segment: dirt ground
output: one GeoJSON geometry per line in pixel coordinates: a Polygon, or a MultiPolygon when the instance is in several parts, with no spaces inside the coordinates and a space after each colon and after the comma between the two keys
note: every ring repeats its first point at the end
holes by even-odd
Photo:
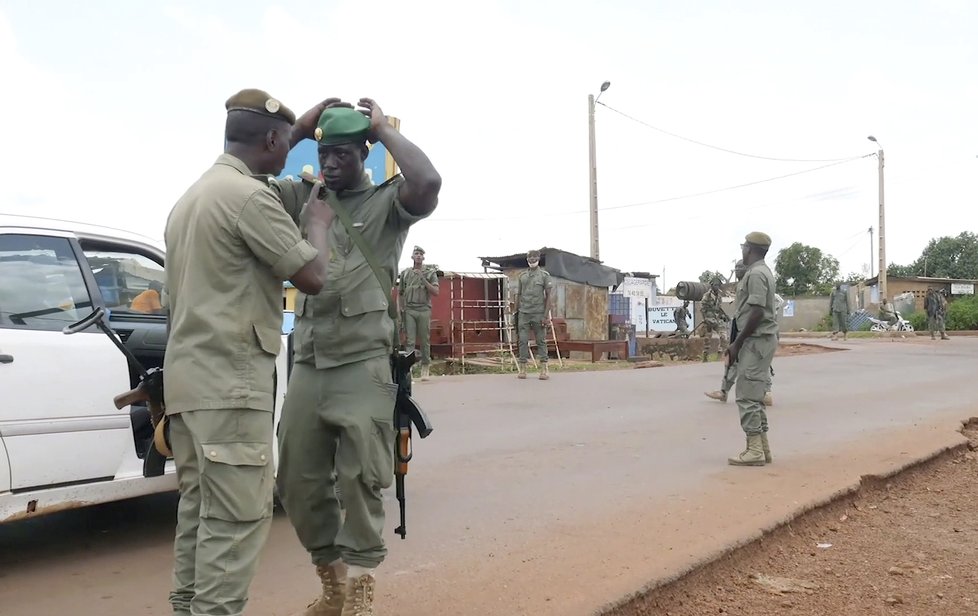
{"type": "Polygon", "coordinates": [[[791,356],[826,353],[841,351],[845,349],[827,347],[815,344],[801,343],[789,343],[781,342],[775,354],[776,357],[791,356]]]}
{"type": "Polygon", "coordinates": [[[723,614],[729,616],[898,614],[908,616],[960,616],[978,614],[978,455],[978,420],[972,420],[964,432],[971,442],[968,448],[947,454],[884,481],[865,478],[859,491],[803,516],[771,534],[679,579],[607,612],[605,616],[699,616],[723,614]]]}

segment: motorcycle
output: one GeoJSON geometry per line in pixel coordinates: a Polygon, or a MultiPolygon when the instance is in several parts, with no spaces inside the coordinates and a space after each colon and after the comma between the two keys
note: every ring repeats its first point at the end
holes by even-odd
{"type": "Polygon", "coordinates": [[[870,328],[870,332],[915,332],[912,324],[901,316],[897,315],[897,321],[892,323],[871,317],[867,317],[872,324],[870,328]]]}

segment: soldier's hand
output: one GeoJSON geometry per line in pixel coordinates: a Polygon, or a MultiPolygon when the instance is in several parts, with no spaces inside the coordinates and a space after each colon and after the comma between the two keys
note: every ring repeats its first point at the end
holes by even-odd
{"type": "Polygon", "coordinates": [[[335,217],[335,213],[325,200],[325,191],[322,182],[317,180],[303,209],[303,216],[307,224],[312,223],[318,223],[329,227],[332,223],[335,217]]]}
{"type": "Polygon", "coordinates": [[[353,108],[352,104],[344,102],[339,98],[331,97],[322,101],[307,111],[298,118],[292,132],[298,135],[302,138],[313,138],[315,129],[322,113],[326,108],[333,107],[342,107],[353,108]]]}
{"type": "Polygon", "coordinates": [[[370,131],[368,137],[369,143],[374,143],[378,141],[380,137],[380,130],[386,126],[389,126],[387,118],[378,104],[373,99],[365,98],[361,98],[358,103],[358,106],[364,108],[359,111],[370,119],[370,131]]]}

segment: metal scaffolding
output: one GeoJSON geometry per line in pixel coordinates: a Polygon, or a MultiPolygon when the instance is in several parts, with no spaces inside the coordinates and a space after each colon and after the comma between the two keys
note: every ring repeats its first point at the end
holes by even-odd
{"type": "Polygon", "coordinates": [[[512,329],[512,315],[508,298],[508,278],[499,274],[446,273],[450,290],[449,339],[453,355],[457,354],[464,374],[467,355],[484,354],[498,358],[503,366],[512,360],[512,369],[516,369],[516,357],[513,349],[514,333],[512,329]],[[483,293],[481,297],[465,299],[465,279],[481,279],[483,283],[483,293]],[[489,299],[491,286],[495,286],[496,299],[489,299]],[[495,332],[490,336],[485,336],[486,332],[495,332]]]}

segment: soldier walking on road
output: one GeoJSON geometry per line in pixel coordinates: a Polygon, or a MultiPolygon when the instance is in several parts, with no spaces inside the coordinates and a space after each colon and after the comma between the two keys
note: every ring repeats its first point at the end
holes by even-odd
{"type": "Polygon", "coordinates": [[[842,288],[841,283],[836,285],[830,297],[830,310],[832,314],[833,326],[832,340],[836,339],[838,333],[843,333],[843,340],[847,340],[849,308],[848,292],[842,288]]]}
{"type": "Polygon", "coordinates": [[[721,285],[723,281],[719,276],[715,276],[710,283],[710,287],[702,298],[701,309],[704,330],[702,335],[705,339],[703,353],[703,362],[707,361],[709,342],[715,333],[719,338],[718,353],[722,355],[727,344],[726,339],[726,323],[730,320],[722,307],[722,296],[721,285]]]}
{"type": "Polygon", "coordinates": [[[747,445],[744,451],[728,460],[729,464],[739,466],[762,466],[773,461],[767,439],[768,425],[763,396],[771,384],[771,364],[778,345],[778,327],[775,315],[775,278],[764,260],[771,243],[771,238],[762,232],[752,232],[746,236],[742,249],[744,262],[747,268],[743,279],[738,283],[735,304],[735,316],[738,332],[737,337],[727,350],[727,365],[737,364],[736,393],[741,425],[747,439],[747,445]]]}
{"type": "Polygon", "coordinates": [[[406,336],[406,349],[411,350],[416,349],[416,342],[420,342],[422,354],[421,365],[421,381],[427,381],[430,376],[431,351],[430,347],[431,307],[431,298],[439,294],[438,276],[434,268],[424,268],[425,251],[416,245],[412,254],[413,266],[402,271],[399,277],[398,296],[398,306],[406,336]]]}
{"type": "Polygon", "coordinates": [[[552,306],[554,284],[549,273],[539,267],[540,251],[531,249],[527,254],[528,269],[520,273],[517,280],[516,306],[517,310],[517,328],[519,344],[518,378],[525,380],[527,363],[529,359],[529,335],[532,328],[537,347],[540,364],[539,380],[549,380],[548,365],[547,329],[550,325],[550,313],[552,306]]]}
{"type": "Polygon", "coordinates": [[[315,120],[328,100],[298,119],[281,103],[260,90],[243,90],[226,101],[225,153],[182,196],[169,214],[165,231],[166,254],[165,283],[169,333],[164,369],[165,401],[180,497],[177,514],[171,605],[176,616],[220,616],[241,615],[272,520],[274,479],[273,456],[274,365],[280,348],[282,320],[282,282],[289,279],[303,293],[318,294],[324,284],[330,247],[326,234],[333,215],[327,204],[313,197],[305,204],[308,240],[304,240],[268,182],[267,176],[281,173],[291,146],[312,133],[315,120]]]}
{"type": "MultiPolygon", "coordinates": [[[[281,502],[322,583],[322,594],[300,616],[372,616],[375,593],[375,570],[388,554],[383,537],[385,511],[382,490],[393,484],[395,428],[393,422],[396,392],[390,361],[394,343],[395,324],[390,304],[393,279],[409,227],[435,211],[442,180],[426,155],[391,126],[376,101],[361,98],[362,114],[345,103],[330,106],[321,115],[315,133],[327,200],[339,218],[329,229],[333,244],[326,287],[318,297],[297,293],[294,364],[279,426],[280,452],[277,485],[281,502]],[[403,173],[375,187],[364,169],[369,142],[381,141],[403,173]],[[341,513],[335,487],[341,487],[345,515],[341,513]]],[[[300,205],[312,188],[308,181],[278,181],[285,210],[297,220],[306,220],[300,205]]]]}
{"type": "MultiPolygon", "coordinates": [[[[706,397],[723,402],[727,402],[728,394],[733,388],[736,382],[737,370],[737,362],[727,366],[725,361],[724,372],[722,379],[720,390],[705,393],[706,397]]],[[[742,260],[738,260],[735,266],[735,274],[738,282],[742,279],[746,271],[746,266],[742,260]]],[[[738,333],[736,319],[731,319],[730,340],[731,344],[736,340],[738,333]]],[[[765,406],[773,406],[773,400],[770,385],[764,395],[764,402],[765,406]]]]}

